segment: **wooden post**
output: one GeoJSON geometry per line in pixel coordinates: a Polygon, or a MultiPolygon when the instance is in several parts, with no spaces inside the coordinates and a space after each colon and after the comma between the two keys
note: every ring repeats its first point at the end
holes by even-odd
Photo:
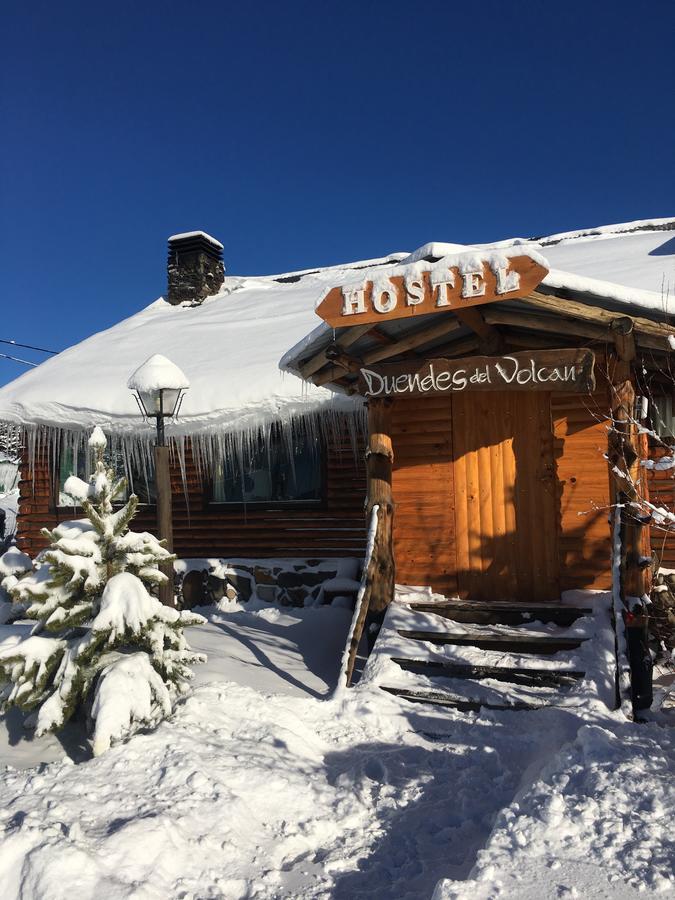
{"type": "Polygon", "coordinates": [[[612,406],[612,428],[609,435],[608,457],[612,471],[612,481],[615,488],[615,502],[623,502],[622,516],[623,530],[622,551],[623,555],[622,578],[624,595],[641,598],[648,592],[648,569],[641,564],[643,554],[642,521],[641,512],[637,504],[640,498],[639,485],[641,476],[639,462],[637,427],[634,420],[635,394],[632,375],[632,364],[636,354],[632,321],[626,316],[611,322],[616,352],[616,358],[611,378],[612,406]]]}
{"type": "Polygon", "coordinates": [[[371,511],[376,504],[379,508],[378,540],[374,549],[373,581],[370,600],[370,612],[373,616],[384,612],[394,598],[395,566],[393,547],[393,518],[394,508],[392,488],[393,451],[391,437],[390,417],[391,399],[375,399],[368,402],[367,492],[366,509],[367,520],[371,521],[371,511]]]}
{"type": "MultiPolygon", "coordinates": [[[[155,446],[154,452],[157,513],[157,528],[159,538],[163,540],[167,549],[173,553],[172,510],[172,502],[169,459],[169,446],[155,446]]],[[[174,607],[174,599],[173,560],[159,564],[159,568],[167,577],[167,582],[159,587],[159,599],[165,605],[174,607]]]]}
{"type": "Polygon", "coordinates": [[[643,528],[646,520],[640,507],[641,491],[639,444],[634,412],[635,408],[635,393],[632,375],[632,364],[636,354],[632,322],[627,316],[613,321],[611,325],[616,353],[610,384],[612,403],[612,427],[609,434],[608,455],[611,470],[614,502],[618,505],[616,512],[620,526],[618,530],[620,549],[616,545],[616,531],[613,552],[619,549],[618,584],[613,588],[620,593],[615,600],[616,628],[623,624],[625,630],[625,645],[630,666],[632,703],[634,713],[651,705],[651,661],[647,644],[647,616],[642,599],[649,591],[650,568],[645,564],[643,528]],[[624,619],[621,624],[618,619],[619,615],[624,619]]]}

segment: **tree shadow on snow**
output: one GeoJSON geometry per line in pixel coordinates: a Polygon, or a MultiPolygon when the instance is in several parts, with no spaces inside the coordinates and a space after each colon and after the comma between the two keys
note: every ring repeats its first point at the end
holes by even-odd
{"type": "MultiPolygon", "coordinates": [[[[326,694],[315,690],[286,670],[279,667],[264,651],[262,645],[264,641],[258,639],[254,640],[245,635],[242,630],[230,626],[221,620],[212,620],[211,624],[221,630],[235,641],[247,648],[260,664],[277,675],[281,679],[296,687],[302,692],[318,699],[324,699],[326,694]]],[[[274,649],[278,649],[279,636],[276,636],[275,629],[270,627],[269,623],[265,623],[265,628],[260,628],[261,634],[274,649]]],[[[286,626],[280,630],[280,636],[288,641],[290,628],[286,626]]],[[[306,657],[306,653],[302,653],[303,658],[307,664],[307,668],[312,672],[312,667],[306,657]]],[[[301,652],[302,648],[299,643],[297,649],[294,645],[294,650],[301,652]]]]}
{"type": "Polygon", "coordinates": [[[92,758],[91,748],[87,738],[85,724],[77,721],[70,722],[60,731],[44,738],[36,738],[32,729],[26,728],[24,724],[26,714],[19,709],[13,707],[0,717],[0,729],[4,726],[7,736],[7,744],[11,747],[18,747],[22,745],[32,748],[29,753],[31,764],[37,765],[43,762],[53,762],[56,757],[53,746],[53,741],[58,741],[66,755],[75,763],[82,762],[92,758]]]}
{"type": "Polygon", "coordinates": [[[432,895],[436,883],[442,878],[465,879],[470,875],[480,849],[485,846],[499,812],[513,801],[521,788],[532,783],[551,756],[578,732],[578,719],[557,709],[555,719],[545,711],[486,714],[468,721],[448,720],[446,734],[437,734],[439,720],[414,711],[409,715],[414,731],[424,733],[439,749],[397,744],[364,744],[326,756],[329,782],[351,785],[353,795],[374,807],[373,827],[382,833],[369,854],[358,860],[356,870],[337,876],[331,900],[362,898],[373,900],[411,900],[432,895]]]}

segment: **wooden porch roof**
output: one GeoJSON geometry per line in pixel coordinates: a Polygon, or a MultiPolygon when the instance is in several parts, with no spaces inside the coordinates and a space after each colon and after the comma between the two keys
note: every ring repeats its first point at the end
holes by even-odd
{"type": "Polygon", "coordinates": [[[521,298],[495,301],[476,307],[378,323],[359,324],[348,327],[317,331],[306,345],[293,356],[287,355],[284,361],[286,367],[311,383],[347,393],[355,393],[359,367],[378,363],[435,356],[454,358],[477,354],[494,355],[521,350],[586,346],[599,350],[613,348],[615,341],[611,323],[627,318],[631,320],[638,354],[647,369],[662,368],[666,357],[675,347],[675,324],[670,323],[666,312],[618,303],[566,289],[552,290],[542,286],[521,298]]]}

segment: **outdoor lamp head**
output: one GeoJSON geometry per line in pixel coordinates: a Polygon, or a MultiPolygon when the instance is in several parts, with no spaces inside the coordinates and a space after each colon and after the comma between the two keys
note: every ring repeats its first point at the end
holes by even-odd
{"type": "Polygon", "coordinates": [[[140,410],[144,417],[157,419],[175,418],[178,413],[184,393],[189,387],[189,382],[180,369],[163,356],[153,355],[129,377],[127,385],[134,395],[140,410]]]}
{"type": "Polygon", "coordinates": [[[147,418],[154,418],[159,417],[172,418],[177,415],[185,388],[158,388],[150,391],[133,390],[142,411],[147,418]]]}

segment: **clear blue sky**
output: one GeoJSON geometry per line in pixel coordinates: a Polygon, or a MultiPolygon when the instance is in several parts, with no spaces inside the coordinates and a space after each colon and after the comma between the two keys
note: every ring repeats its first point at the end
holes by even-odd
{"type": "MultiPolygon", "coordinates": [[[[675,3],[669,0],[641,3],[610,0],[439,2],[184,2],[37,2],[4,4],[0,40],[0,241],[2,336],[59,350],[142,308],[165,291],[165,238],[176,231],[205,229],[224,242],[226,267],[233,275],[278,272],[413,249],[428,240],[483,241],[675,213],[675,3]]],[[[25,368],[0,358],[0,384],[17,376],[25,368]]]]}

